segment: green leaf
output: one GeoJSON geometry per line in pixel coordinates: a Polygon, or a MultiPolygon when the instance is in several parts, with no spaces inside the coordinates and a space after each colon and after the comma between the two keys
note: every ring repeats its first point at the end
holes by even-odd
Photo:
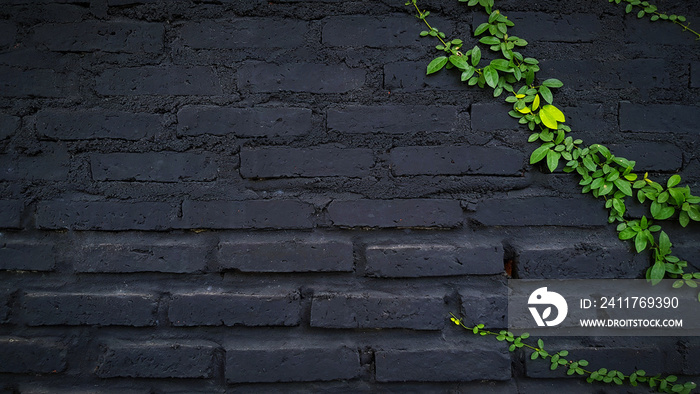
{"type": "Polygon", "coordinates": [[[449,59],[445,56],[441,56],[432,60],[427,67],[427,75],[434,73],[440,70],[447,64],[448,60],[449,59]]]}
{"type": "Polygon", "coordinates": [[[656,261],[654,265],[651,268],[650,274],[650,278],[652,285],[656,285],[657,284],[664,278],[665,272],[665,264],[661,261],[656,261]]]}
{"type": "Polygon", "coordinates": [[[542,85],[551,88],[558,88],[563,86],[563,84],[560,80],[552,78],[553,79],[548,79],[543,82],[542,85]]]}
{"type": "MultiPolygon", "coordinates": [[[[637,252],[637,253],[641,253],[642,251],[646,249],[647,244],[648,240],[644,233],[642,232],[638,232],[635,237],[635,248],[637,252]]],[[[664,271],[665,273],[665,269],[664,267],[664,271]]]]}
{"type": "Polygon", "coordinates": [[[495,59],[490,62],[490,66],[495,69],[500,71],[509,72],[512,68],[507,60],[503,59],[495,59]]]}
{"type": "Polygon", "coordinates": [[[681,178],[678,174],[671,176],[667,182],[667,188],[670,188],[675,186],[679,184],[681,180],[681,178]]]}
{"type": "Polygon", "coordinates": [[[465,70],[469,67],[470,67],[467,62],[465,57],[461,56],[451,55],[449,58],[450,63],[452,64],[459,69],[464,70],[465,70]]]}
{"type": "Polygon", "coordinates": [[[558,122],[565,122],[565,117],[562,111],[552,105],[548,104],[548,105],[543,106],[539,113],[542,123],[547,127],[551,129],[558,129],[558,122]]]}
{"type": "Polygon", "coordinates": [[[484,67],[483,71],[486,82],[490,87],[494,88],[497,86],[499,77],[498,72],[493,68],[489,65],[489,66],[484,67]]]}
{"type": "Polygon", "coordinates": [[[539,93],[542,97],[547,103],[552,104],[553,100],[553,96],[551,90],[546,86],[540,86],[539,89],[539,93]]]}
{"type": "Polygon", "coordinates": [[[471,62],[474,67],[476,67],[479,63],[481,59],[481,52],[480,47],[476,46],[472,49],[471,58],[471,62]]]}
{"type": "Polygon", "coordinates": [[[687,212],[688,212],[688,216],[691,217],[689,218],[695,221],[700,221],[700,208],[696,205],[692,205],[694,206],[691,206],[687,212]]]}
{"type": "Polygon", "coordinates": [[[615,179],[613,183],[614,183],[616,187],[626,195],[629,196],[633,196],[632,189],[629,181],[623,180],[625,179],[617,178],[619,179],[615,179]]]}
{"type": "Polygon", "coordinates": [[[547,152],[549,152],[551,147],[555,145],[552,143],[545,143],[538,148],[533,151],[530,157],[530,164],[534,164],[540,161],[546,157],[547,156],[547,152]]]}
{"type": "Polygon", "coordinates": [[[497,45],[501,42],[500,41],[497,37],[491,36],[485,36],[487,37],[483,37],[478,41],[480,42],[487,45],[497,45]]]}
{"type": "Polygon", "coordinates": [[[665,255],[669,254],[671,252],[671,248],[672,244],[667,234],[663,231],[662,230],[659,236],[659,248],[662,254],[665,255]]]}
{"type": "Polygon", "coordinates": [[[550,149],[548,153],[547,151],[547,165],[550,171],[550,172],[554,172],[556,169],[558,165],[561,154],[558,152],[551,150],[550,149]]]}
{"type": "Polygon", "coordinates": [[[477,36],[483,33],[488,29],[490,25],[487,23],[482,23],[475,29],[474,36],[477,36]]]}

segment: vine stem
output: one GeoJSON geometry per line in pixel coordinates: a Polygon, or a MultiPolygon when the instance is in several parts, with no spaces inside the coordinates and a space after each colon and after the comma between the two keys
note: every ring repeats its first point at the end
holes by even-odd
{"type": "MultiPolygon", "coordinates": [[[[433,28],[428,22],[425,16],[423,10],[422,12],[415,1],[412,3],[417,11],[420,19],[425,23],[428,28],[432,31],[434,30],[433,28]]],[[[439,35],[435,36],[441,41],[443,45],[447,46],[447,44],[439,35]]]]}

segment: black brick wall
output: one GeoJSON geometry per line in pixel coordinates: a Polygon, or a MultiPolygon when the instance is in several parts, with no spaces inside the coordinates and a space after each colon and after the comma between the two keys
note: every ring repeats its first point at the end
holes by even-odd
{"type": "MultiPolygon", "coordinates": [[[[464,85],[450,72],[424,76],[435,43],[417,36],[423,28],[400,0],[360,1],[322,0],[3,0],[0,5],[0,393],[319,392],[592,392],[585,383],[550,372],[547,365],[511,355],[497,342],[467,335],[446,321],[448,311],[466,313],[468,322],[500,327],[505,324],[507,260],[518,278],[640,278],[650,262],[617,239],[600,202],[580,193],[573,176],[526,164],[533,146],[501,100],[464,85]]],[[[524,52],[541,60],[542,76],[565,81],[556,98],[578,136],[589,143],[602,142],[659,178],[679,173],[697,194],[700,190],[700,44],[676,26],[637,19],[604,0],[578,2],[502,0],[498,6],[516,22],[515,32],[531,43],[524,52]]],[[[550,348],[562,347],[601,366],[700,376],[700,341],[696,338],[596,338],[550,338],[550,348]]],[[[455,0],[425,0],[437,27],[472,42],[469,33],[483,18],[455,0]]],[[[698,267],[700,228],[694,223],[684,232],[672,224],[668,229],[679,255],[698,267]]],[[[658,7],[700,23],[697,3],[679,0],[659,0],[658,7]]]]}

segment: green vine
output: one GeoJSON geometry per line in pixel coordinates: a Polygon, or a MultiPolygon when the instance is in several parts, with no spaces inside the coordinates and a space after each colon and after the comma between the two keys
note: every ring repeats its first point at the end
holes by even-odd
{"type": "MultiPolygon", "coordinates": [[[[670,15],[658,12],[658,8],[646,1],[634,0],[625,0],[623,1],[627,3],[625,10],[628,14],[633,12],[637,7],[637,18],[642,18],[649,15],[651,21],[656,21],[660,20],[664,21],[668,21],[678,25],[685,31],[687,31],[697,36],[696,40],[700,40],[700,33],[690,28],[690,23],[683,24],[687,21],[685,16],[672,14],[670,15]]],[[[611,3],[620,4],[623,0],[608,0],[611,3]]]]}
{"type": "Polygon", "coordinates": [[[550,353],[546,350],[542,339],[538,339],[535,346],[523,341],[531,337],[527,332],[517,337],[511,332],[504,330],[494,332],[484,328],[484,324],[478,324],[473,327],[466,326],[461,320],[451,313],[451,321],[457,325],[477,335],[483,336],[490,335],[495,336],[498,341],[509,343],[509,352],[524,348],[532,350],[529,358],[533,360],[540,359],[550,362],[550,370],[554,371],[565,366],[567,375],[577,375],[586,376],[587,383],[600,382],[619,385],[628,384],[635,387],[640,383],[645,383],[661,392],[688,394],[697,387],[694,382],[676,383],[678,376],[670,375],[665,377],[661,375],[647,376],[645,370],[637,370],[627,375],[618,370],[602,368],[595,370],[585,369],[590,363],[586,360],[570,360],[565,358],[570,354],[567,350],[561,350],[555,353],[550,353]]]}
{"type": "MultiPolygon", "coordinates": [[[[692,195],[689,186],[679,187],[681,176],[673,175],[663,185],[650,179],[647,173],[641,176],[633,172],[636,162],[612,154],[608,148],[599,144],[584,146],[583,141],[566,135],[572,130],[566,124],[565,114],[554,105],[553,90],[563,86],[562,82],[553,78],[536,83],[536,73],[540,70],[538,60],[524,56],[516,50],[528,45],[527,41],[516,36],[508,36],[508,29],[515,24],[498,10],[493,10],[494,0],[458,0],[472,6],[481,6],[488,15],[488,20],[475,29],[474,36],[479,37],[479,43],[485,45],[499,57],[482,66],[482,52],[479,44],[463,52],[464,40],[450,38],[427,22],[429,11],[422,11],[415,0],[408,0],[405,5],[412,5],[417,11],[417,17],[428,27],[419,35],[435,37],[441,42],[435,48],[445,53],[431,61],[427,66],[426,74],[454,68],[461,72],[460,79],[470,85],[493,89],[494,98],[508,92],[505,101],[513,105],[508,114],[531,131],[528,141],[541,143],[530,155],[529,164],[544,162],[551,173],[563,163],[563,172],[579,174],[582,191],[605,200],[605,206],[609,211],[608,223],[617,223],[618,238],[622,240],[632,240],[637,254],[649,249],[655,261],[646,271],[646,277],[654,286],[666,277],[676,279],[673,287],[698,287],[699,272],[686,273],[687,262],[672,255],[672,244],[668,236],[654,220],[660,221],[676,218],[683,228],[691,221],[700,221],[700,197],[692,195]],[[649,203],[651,218],[630,219],[625,217],[627,198],[636,198],[641,204],[649,203]]],[[[452,322],[479,335],[495,335],[497,340],[510,342],[509,351],[525,347],[533,350],[532,359],[549,359],[552,371],[563,365],[568,367],[567,374],[588,375],[587,381],[633,385],[644,383],[663,392],[687,393],[696,387],[695,383],[676,384],[677,377],[671,375],[664,378],[660,375],[647,377],[642,369],[626,375],[619,371],[602,368],[595,371],[586,370],[587,360],[570,361],[564,358],[569,352],[565,350],[552,354],[546,352],[541,338],[535,347],[522,341],[530,336],[526,333],[518,337],[507,331],[492,332],[479,325],[468,327],[452,314],[452,322]]],[[[667,20],[700,37],[698,33],[683,24],[685,17],[659,13],[654,5],[636,0],[626,0],[628,12],[639,6],[638,18],[651,14],[651,20],[667,20]]],[[[618,3],[622,0],[608,0],[618,3]]]]}
{"type": "Polygon", "coordinates": [[[613,155],[607,147],[597,144],[583,147],[583,141],[567,135],[571,130],[562,111],[554,105],[553,89],[562,87],[563,83],[557,79],[547,79],[539,83],[535,83],[540,61],[523,55],[515,49],[527,46],[528,42],[520,37],[508,35],[508,28],[515,24],[498,10],[492,10],[494,0],[458,0],[472,6],[481,5],[489,15],[488,21],[480,24],[473,34],[493,52],[501,56],[482,66],[482,53],[479,44],[463,53],[463,39],[450,39],[427,21],[428,11],[422,11],[415,0],[405,2],[416,9],[418,18],[429,28],[419,35],[437,37],[441,43],[435,49],[446,53],[432,60],[427,66],[426,74],[432,74],[441,70],[455,68],[461,72],[461,80],[469,85],[493,89],[494,98],[506,92],[510,93],[504,100],[514,106],[509,114],[532,132],[527,141],[542,143],[530,155],[530,165],[545,161],[550,172],[555,172],[563,162],[563,172],[579,174],[583,192],[605,200],[605,206],[609,211],[608,223],[616,223],[620,240],[632,240],[637,254],[649,249],[655,261],[646,271],[646,278],[654,285],[666,278],[677,279],[675,287],[689,286],[697,288],[700,272],[685,273],[688,262],[672,255],[672,244],[668,236],[654,220],[662,221],[675,217],[684,228],[692,221],[700,221],[700,197],[692,195],[689,186],[679,187],[681,176],[673,175],[665,183],[665,187],[649,178],[647,173],[643,177],[633,172],[636,162],[613,155]],[[641,203],[649,203],[651,218],[629,219],[625,217],[627,198],[635,198],[641,203]]]}

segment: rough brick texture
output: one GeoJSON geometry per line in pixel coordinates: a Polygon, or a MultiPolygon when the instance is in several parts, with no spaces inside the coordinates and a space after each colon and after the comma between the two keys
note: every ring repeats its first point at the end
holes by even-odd
{"type": "MultiPolygon", "coordinates": [[[[428,62],[443,54],[435,38],[419,36],[427,28],[401,0],[260,0],[1,0],[0,5],[0,393],[370,393],[458,393],[627,392],[630,387],[588,386],[490,338],[477,337],[449,322],[449,314],[461,315],[467,325],[483,323],[495,331],[507,328],[509,279],[644,278],[650,255],[634,253],[633,241],[620,241],[601,200],[582,193],[577,174],[550,173],[543,162],[530,166],[530,131],[510,116],[505,97],[463,83],[456,68],[426,75],[428,62]]],[[[606,2],[495,0],[496,6],[516,25],[507,32],[529,42],[516,50],[541,62],[535,85],[558,77],[565,86],[552,90],[575,139],[607,145],[614,154],[636,161],[635,170],[661,183],[676,173],[695,195],[700,194],[700,45],[677,25],[625,14],[624,5],[606,2]]],[[[699,381],[700,340],[690,337],[544,338],[548,350],[569,349],[571,358],[587,358],[592,366],[677,374],[680,381],[699,381]]],[[[458,0],[418,1],[418,7],[431,11],[429,22],[451,39],[463,39],[463,53],[480,44],[483,66],[497,55],[469,34],[489,17],[458,0]]],[[[664,221],[675,255],[700,270],[700,227],[694,221],[686,228],[664,221]]],[[[662,12],[684,14],[693,27],[700,23],[700,11],[688,1],[668,0],[657,3],[662,12]]],[[[649,216],[648,206],[628,203],[627,219],[649,216]]]]}

